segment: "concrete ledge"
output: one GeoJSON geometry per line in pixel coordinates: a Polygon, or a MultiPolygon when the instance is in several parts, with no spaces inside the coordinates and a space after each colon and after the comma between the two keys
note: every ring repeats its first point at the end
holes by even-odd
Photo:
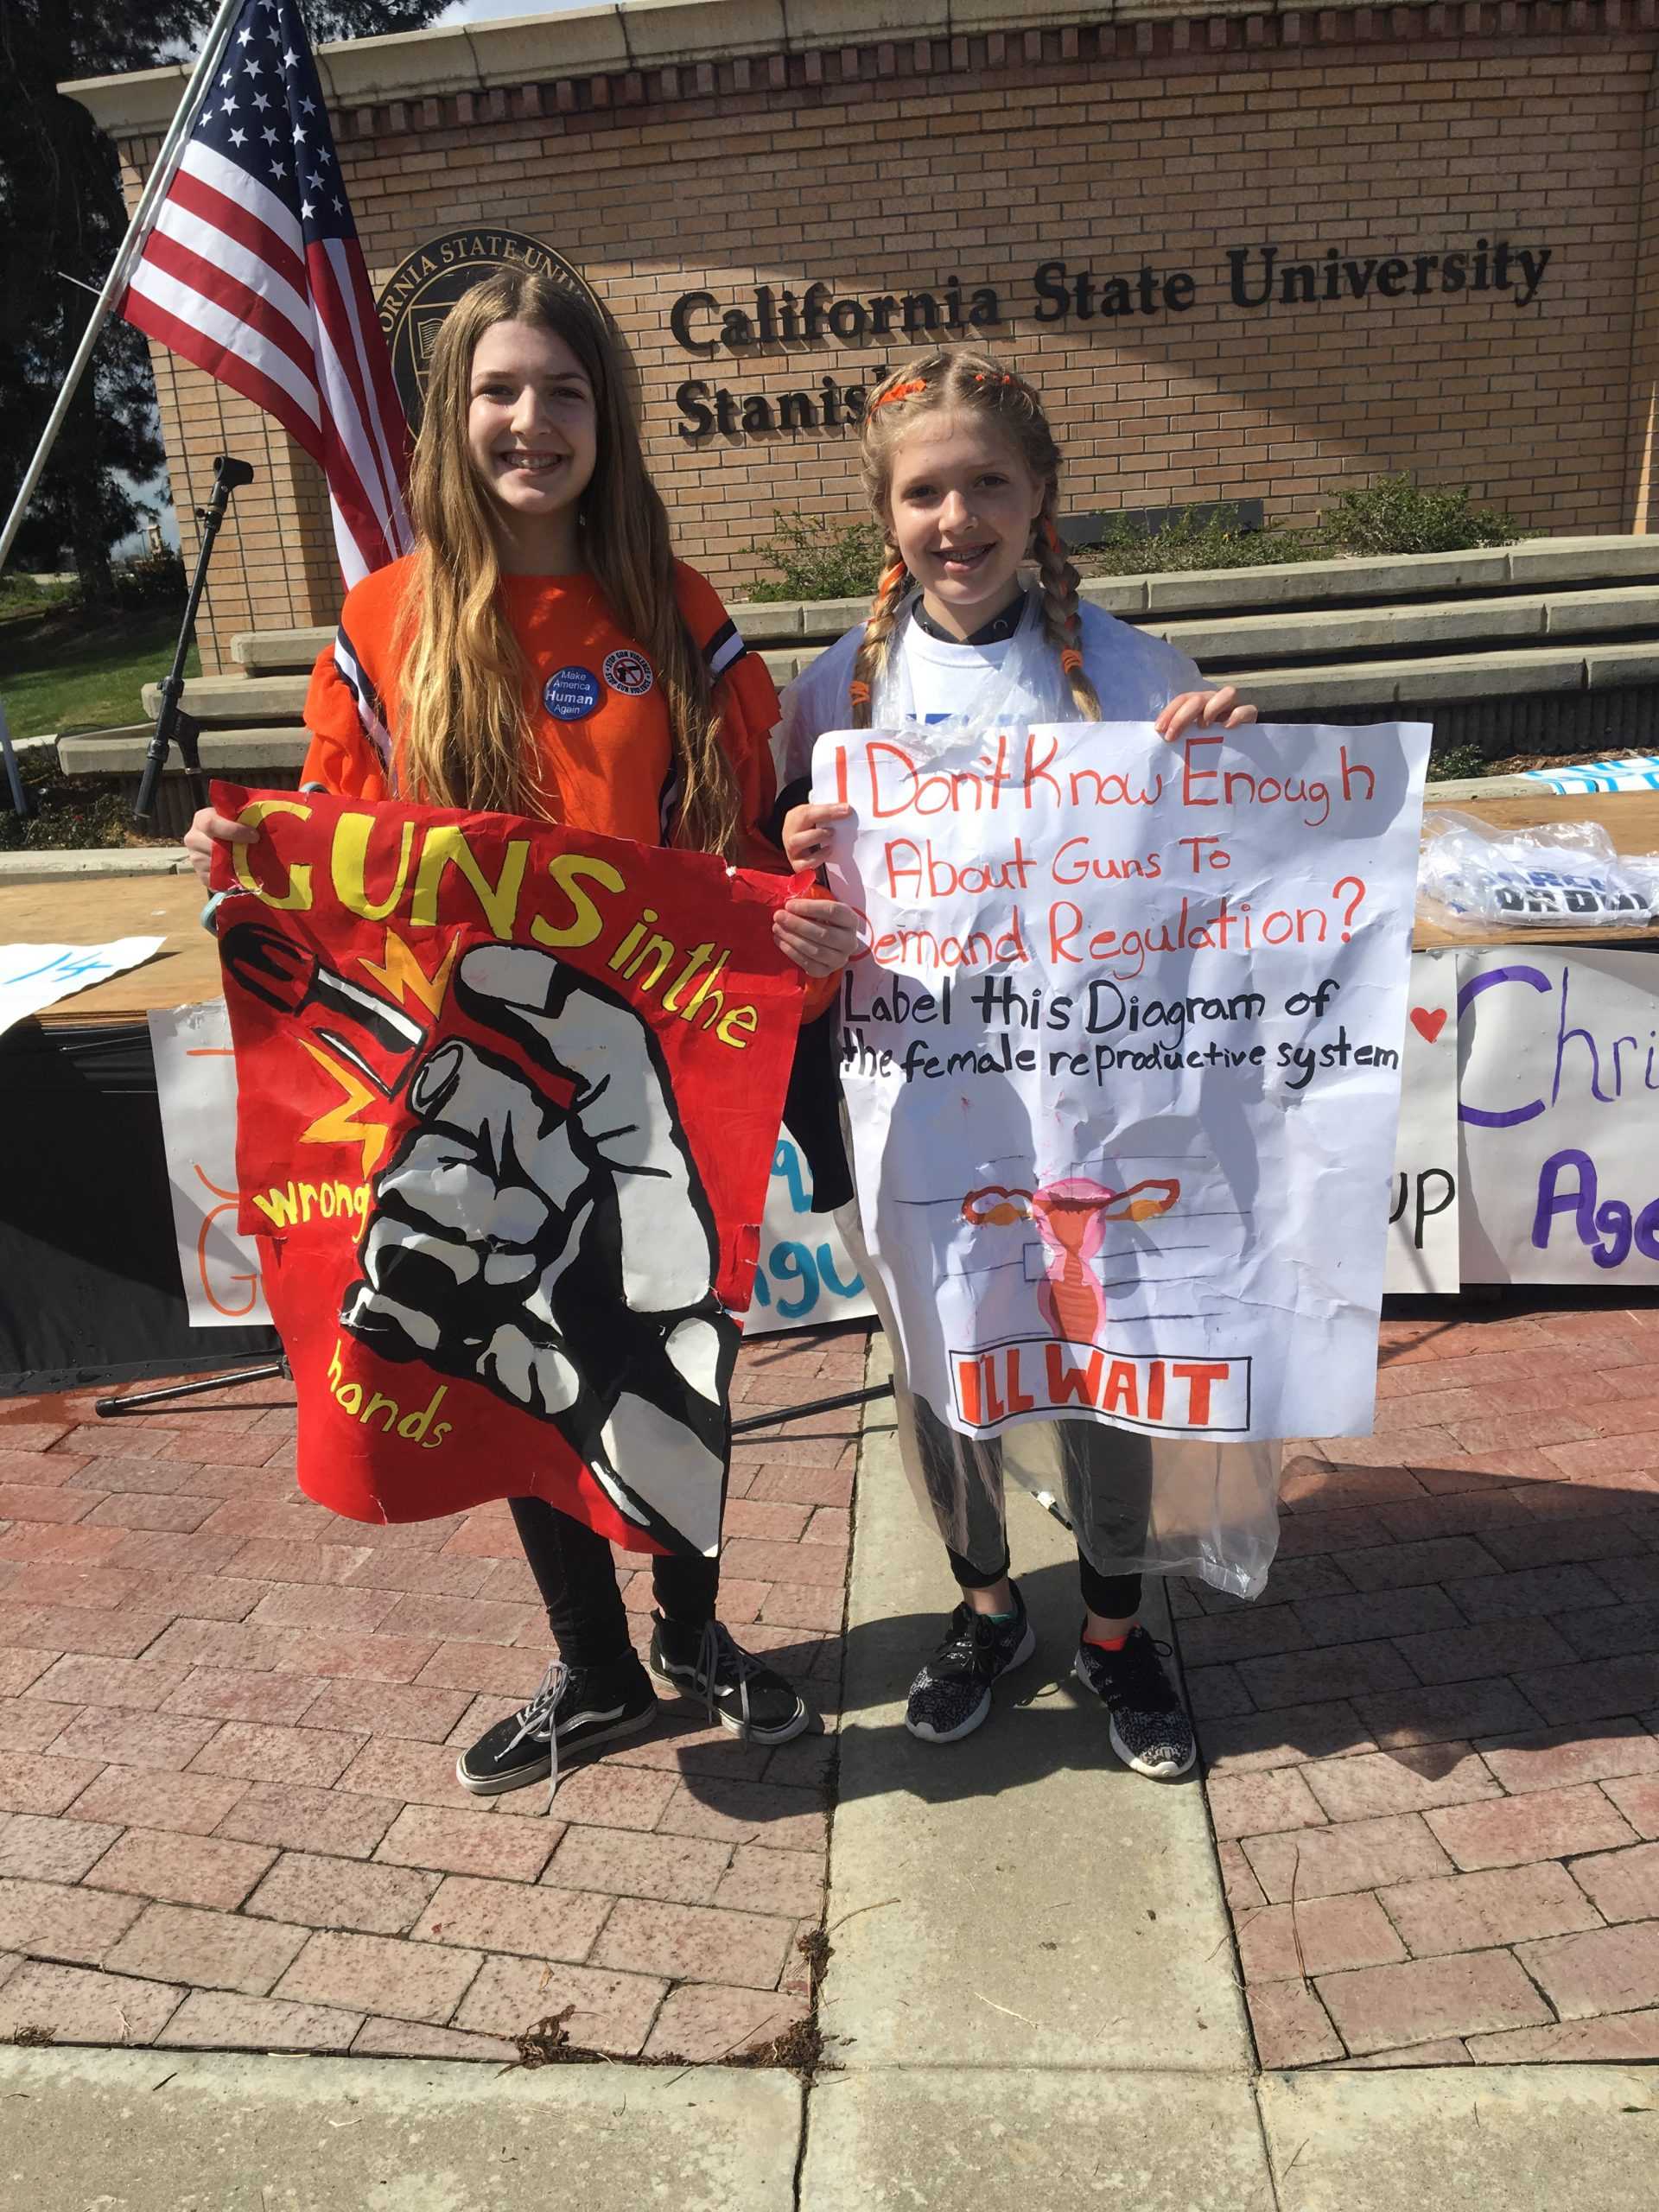
{"type": "Polygon", "coordinates": [[[1275,564],[1237,570],[1192,571],[1147,576],[1148,612],[1155,614],[1221,607],[1250,608],[1363,599],[1382,599],[1477,589],[1500,589],[1512,581],[1507,549],[1482,549],[1461,553],[1275,564]]]}
{"type": "MultiPolygon", "coordinates": [[[[198,746],[203,770],[238,774],[257,767],[299,768],[309,747],[307,732],[298,721],[276,728],[203,729],[198,746]]],[[[58,748],[60,767],[67,774],[134,774],[141,772],[148,752],[149,731],[129,737],[109,732],[60,740],[58,748]]],[[[167,776],[181,775],[186,772],[176,751],[170,755],[167,776]]]]}
{"type": "Polygon", "coordinates": [[[1654,683],[1659,680],[1659,639],[1649,641],[1591,649],[1585,655],[1587,680],[1592,688],[1654,683]]]}
{"type": "Polygon", "coordinates": [[[1547,538],[1514,546],[1506,551],[1511,576],[1516,584],[1534,587],[1544,582],[1580,580],[1588,576],[1659,578],[1659,534],[1624,536],[1587,536],[1547,538]]]}
{"type": "Polygon", "coordinates": [[[181,845],[156,848],[78,849],[56,851],[22,851],[0,854],[0,890],[24,884],[79,879],[168,876],[188,873],[192,866],[181,845]]]}
{"type": "Polygon", "coordinates": [[[334,639],[335,630],[332,625],[293,629],[281,629],[238,634],[232,639],[230,650],[232,660],[252,676],[289,674],[309,671],[319,655],[334,639]]]}
{"type": "MultiPolygon", "coordinates": [[[[1267,652],[1276,661],[1293,656],[1346,654],[1430,645],[1543,637],[1551,603],[1540,596],[1407,604],[1403,606],[1287,611],[1271,614],[1216,616],[1198,620],[1143,619],[1136,625],[1179,645],[1204,667],[1225,666],[1267,652]]],[[[1649,619],[1659,620],[1658,601],[1649,608],[1649,619]]]]}
{"type": "MultiPolygon", "coordinates": [[[[201,721],[223,724],[266,722],[276,717],[299,721],[308,688],[308,675],[200,677],[186,682],[181,704],[201,721]]],[[[159,683],[144,686],[142,699],[146,712],[153,717],[160,711],[162,702],[159,683]]]]}
{"type": "Polygon", "coordinates": [[[1643,585],[1604,590],[1586,589],[1551,594],[1546,601],[1547,628],[1550,634],[1584,636],[1599,632],[1635,630],[1659,626],[1659,586],[1643,585]]]}
{"type": "Polygon", "coordinates": [[[1516,774],[1487,778],[1459,779],[1427,784],[1425,792],[1425,806],[1430,807],[1494,798],[1537,798],[1548,799],[1555,796],[1524,775],[1516,774]]]}
{"type": "Polygon", "coordinates": [[[183,2212],[183,2208],[281,2207],[291,2212],[547,2212],[550,2206],[580,2205],[585,2212],[632,2212],[655,2202],[681,2212],[791,2212],[804,2093],[787,2074],[702,2068],[680,2072],[596,2065],[519,2070],[461,2063],[0,2048],[0,2093],[12,2118],[4,2155],[8,2202],[32,2212],[85,2212],[94,2204],[130,2212],[183,2212]]]}

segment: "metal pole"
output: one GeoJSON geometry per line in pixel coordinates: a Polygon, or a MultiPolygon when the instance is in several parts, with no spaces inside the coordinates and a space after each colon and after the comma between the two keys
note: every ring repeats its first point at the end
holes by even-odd
{"type": "Polygon", "coordinates": [[[4,768],[13,809],[20,819],[26,819],[31,811],[15,752],[3,701],[0,699],[0,754],[3,755],[4,768]]]}
{"type": "Polygon", "coordinates": [[[781,1423],[873,1402],[893,1395],[893,1384],[889,1381],[868,1388],[803,1403],[783,1405],[760,1414],[747,1416],[730,1424],[730,1433],[734,1436],[781,1423]]]}
{"type": "Polygon", "coordinates": [[[133,256],[149,231],[156,211],[176,172],[200,92],[217,66],[242,0],[223,0],[158,156],[98,299],[91,320],[75,354],[0,537],[0,570],[3,568],[24,516],[111,308],[127,283],[133,256]]]}

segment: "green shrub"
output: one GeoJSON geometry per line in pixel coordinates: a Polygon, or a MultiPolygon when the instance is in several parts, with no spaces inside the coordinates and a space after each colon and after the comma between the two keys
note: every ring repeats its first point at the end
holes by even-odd
{"type": "MultiPolygon", "coordinates": [[[[1513,543],[1528,534],[1518,521],[1501,510],[1475,505],[1471,488],[1426,489],[1404,474],[1341,493],[1315,525],[1299,527],[1274,523],[1256,530],[1242,529],[1234,505],[1191,510],[1150,531],[1127,518],[1109,521],[1093,545],[1077,549],[1073,557],[1084,575],[1100,576],[1230,569],[1356,556],[1383,556],[1513,543]]],[[[882,532],[874,522],[834,518],[791,517],[777,511],[772,537],[748,549],[782,572],[780,578],[756,581],[746,596],[763,602],[868,597],[874,591],[885,558],[882,532]]]]}
{"type": "Polygon", "coordinates": [[[1274,524],[1253,531],[1240,529],[1236,507],[1224,505],[1204,513],[1191,511],[1151,531],[1125,518],[1109,524],[1096,543],[1077,552],[1077,566],[1085,575],[1112,575],[1236,569],[1319,558],[1321,551],[1308,532],[1274,524]]]}
{"type": "Polygon", "coordinates": [[[1429,489],[1416,484],[1408,474],[1382,476],[1370,485],[1339,493],[1332,507],[1321,513],[1319,530],[1332,551],[1359,556],[1382,556],[1452,551],[1513,543],[1526,535],[1522,524],[1501,510],[1475,507],[1471,486],[1429,489]]]}
{"type": "Polygon", "coordinates": [[[176,604],[181,611],[188,588],[181,555],[178,551],[165,548],[117,567],[113,572],[115,604],[128,608],[176,604]]]}
{"type": "Polygon", "coordinates": [[[870,597],[874,591],[884,562],[885,543],[882,530],[874,520],[789,516],[774,510],[774,531],[770,537],[747,549],[781,571],[781,578],[756,581],[744,595],[756,601],[791,601],[870,597]]]}
{"type": "Polygon", "coordinates": [[[0,620],[21,613],[38,613],[49,607],[66,605],[79,599],[79,582],[41,583],[24,571],[13,569],[0,576],[0,620]]]}
{"type": "Polygon", "coordinates": [[[1465,741],[1452,741],[1443,743],[1436,742],[1432,746],[1428,772],[1430,781],[1446,781],[1472,779],[1491,773],[1491,761],[1478,745],[1465,741]]]}

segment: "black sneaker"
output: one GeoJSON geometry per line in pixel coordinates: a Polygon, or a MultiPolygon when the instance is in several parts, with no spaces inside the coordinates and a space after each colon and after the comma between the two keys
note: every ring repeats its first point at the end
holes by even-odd
{"type": "Polygon", "coordinates": [[[1073,1671],[1077,1681],[1100,1698],[1109,1712],[1110,1742],[1118,1758],[1133,1770],[1153,1778],[1173,1779],[1186,1772],[1195,1762],[1196,1748],[1192,1724],[1162,1664],[1172,1647],[1154,1640],[1139,1624],[1130,1632],[1122,1650],[1115,1653],[1081,1640],[1073,1671]]]}
{"type": "Polygon", "coordinates": [[[974,1611],[964,1600],[952,1614],[944,1641],[911,1685],[905,1723],[910,1732],[925,1741],[949,1744],[967,1736],[984,1721],[991,1708],[993,1686],[1002,1675],[1026,1662],[1036,1649],[1036,1638],[1017,1586],[1013,1586],[1016,1610],[1006,1622],[974,1611]]]}
{"type": "Polygon", "coordinates": [[[808,1728],[815,1716],[804,1698],[783,1676],[738,1645],[724,1625],[713,1620],[702,1628],[686,1627],[671,1621],[656,1612],[647,1662],[650,1674],[661,1686],[699,1696],[705,1700],[710,1719],[746,1740],[773,1746],[792,1739],[808,1728]]]}
{"type": "Polygon", "coordinates": [[[500,1794],[547,1778],[556,1789],[559,1770],[582,1751],[646,1729],[656,1717],[658,1700],[632,1651],[625,1659],[602,1666],[567,1668],[561,1660],[553,1662],[537,1693],[524,1707],[486,1732],[456,1763],[456,1778],[466,1789],[478,1795],[500,1794]]]}

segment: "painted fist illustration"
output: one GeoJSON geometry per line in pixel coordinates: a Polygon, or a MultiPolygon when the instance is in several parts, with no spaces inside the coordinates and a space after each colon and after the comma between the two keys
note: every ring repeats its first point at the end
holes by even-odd
{"type": "Polygon", "coordinates": [[[519,1065],[461,1039],[438,1044],[413,1071],[406,1096],[418,1122],[380,1174],[341,1324],[382,1355],[470,1377],[561,1430],[627,1518],[677,1547],[709,1554],[717,1547],[726,1453],[726,1393],[740,1333],[713,1291],[717,1254],[710,1210],[675,1115],[655,1036],[630,1007],[588,977],[532,948],[481,945],[462,957],[453,984],[457,1006],[481,1032],[497,1033],[574,1094],[567,1105],[538,1088],[519,1065]]]}

